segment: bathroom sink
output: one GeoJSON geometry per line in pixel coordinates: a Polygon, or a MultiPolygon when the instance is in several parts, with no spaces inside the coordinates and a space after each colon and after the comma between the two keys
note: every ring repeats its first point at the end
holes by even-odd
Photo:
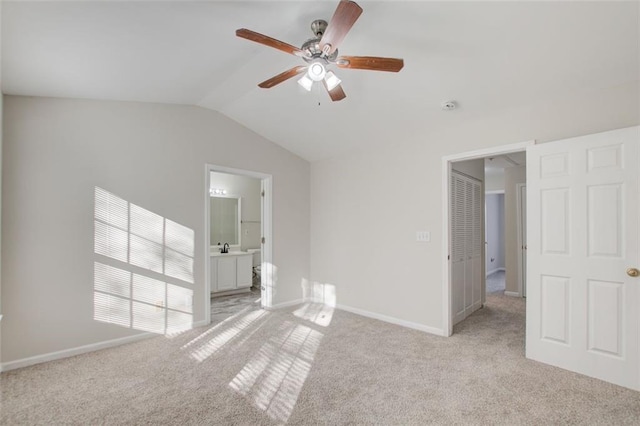
{"type": "Polygon", "coordinates": [[[248,252],[244,251],[231,251],[227,253],[222,253],[218,251],[211,251],[210,254],[210,256],[223,256],[236,255],[240,255],[249,254],[248,252]]]}

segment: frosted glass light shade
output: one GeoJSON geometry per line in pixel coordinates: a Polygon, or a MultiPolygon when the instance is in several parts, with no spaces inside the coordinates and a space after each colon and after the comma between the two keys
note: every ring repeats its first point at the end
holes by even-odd
{"type": "Polygon", "coordinates": [[[320,81],[325,77],[326,71],[324,67],[321,63],[317,62],[314,62],[309,66],[307,74],[308,74],[309,78],[313,80],[314,81],[320,81]]]}
{"type": "Polygon", "coordinates": [[[308,91],[310,91],[313,83],[313,79],[312,81],[306,74],[304,76],[298,80],[298,84],[299,84],[305,89],[308,91]]]}
{"type": "Polygon", "coordinates": [[[327,90],[331,91],[332,90],[338,86],[341,82],[341,81],[332,71],[328,71],[325,77],[325,81],[327,86],[327,90]]]}

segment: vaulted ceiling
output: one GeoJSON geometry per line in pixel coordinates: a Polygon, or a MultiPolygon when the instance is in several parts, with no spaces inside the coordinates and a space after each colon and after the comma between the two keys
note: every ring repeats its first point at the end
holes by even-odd
{"type": "Polygon", "coordinates": [[[338,1],[128,2],[18,2],[4,1],[2,7],[2,91],[6,94],[190,104],[216,110],[311,162],[363,147],[372,141],[394,141],[411,132],[442,128],[508,108],[546,100],[567,93],[628,83],[639,79],[638,2],[359,2],[364,11],[340,47],[340,54],[405,58],[405,68],[399,73],[336,69],[348,98],[332,103],[319,84],[308,94],[292,79],[269,90],[257,88],[257,83],[303,62],[299,58],[234,36],[237,28],[248,28],[298,46],[313,35],[308,27],[313,19],[330,19],[338,1]],[[456,99],[460,108],[446,113],[439,108],[442,101],[456,99]]]}

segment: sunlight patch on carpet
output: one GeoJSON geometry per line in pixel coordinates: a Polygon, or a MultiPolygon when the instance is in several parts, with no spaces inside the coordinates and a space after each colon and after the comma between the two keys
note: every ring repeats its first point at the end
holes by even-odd
{"type": "Polygon", "coordinates": [[[326,327],[330,325],[333,315],[334,309],[330,306],[319,303],[306,303],[295,311],[292,313],[297,317],[314,323],[321,326],[326,327]]]}
{"type": "Polygon", "coordinates": [[[263,345],[256,355],[250,360],[229,384],[233,390],[250,399],[256,407],[262,410],[274,420],[282,422],[286,422],[293,411],[299,395],[308,375],[323,334],[307,326],[288,322],[282,324],[276,335],[263,345]]]}
{"type": "Polygon", "coordinates": [[[226,346],[240,338],[243,333],[247,331],[252,327],[257,325],[266,318],[268,312],[263,310],[256,310],[224,323],[224,327],[209,330],[204,334],[208,337],[204,339],[200,336],[183,346],[183,350],[192,346],[188,355],[200,363],[207,359],[226,346]]]}

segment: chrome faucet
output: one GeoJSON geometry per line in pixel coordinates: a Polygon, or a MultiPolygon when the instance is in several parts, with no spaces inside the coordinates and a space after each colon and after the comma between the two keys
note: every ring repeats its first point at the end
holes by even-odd
{"type": "Polygon", "coordinates": [[[221,253],[228,253],[229,251],[229,245],[228,243],[224,243],[224,244],[221,250],[221,253]]]}

